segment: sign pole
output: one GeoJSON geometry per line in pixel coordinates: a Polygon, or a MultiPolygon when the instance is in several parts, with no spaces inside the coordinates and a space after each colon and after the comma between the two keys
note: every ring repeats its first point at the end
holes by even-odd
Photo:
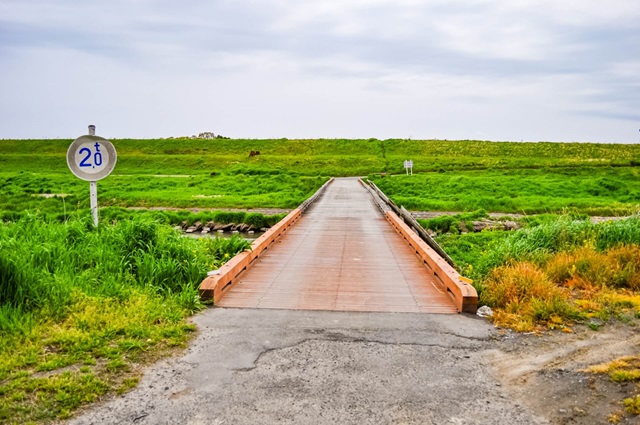
{"type": "Polygon", "coordinates": [[[98,208],[97,185],[97,181],[90,181],[90,205],[93,222],[94,227],[98,227],[98,208]]]}
{"type": "MultiPolygon", "coordinates": [[[[97,181],[90,181],[90,204],[91,214],[93,222],[94,227],[98,227],[98,208],[97,185],[97,181]]],[[[96,128],[95,125],[89,125],[88,128],[90,136],[95,136],[95,132],[96,128]]]]}
{"type": "Polygon", "coordinates": [[[88,125],[89,134],[78,138],[70,145],[67,154],[67,163],[72,173],[83,180],[90,182],[90,206],[92,221],[95,228],[99,223],[98,208],[97,181],[109,175],[115,166],[117,158],[116,150],[109,141],[101,137],[95,136],[95,125],[88,125]]]}

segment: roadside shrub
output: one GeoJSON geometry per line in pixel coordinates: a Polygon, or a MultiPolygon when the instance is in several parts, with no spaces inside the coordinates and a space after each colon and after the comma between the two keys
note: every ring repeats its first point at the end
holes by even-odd
{"type": "Polygon", "coordinates": [[[514,312],[518,311],[524,304],[529,303],[531,299],[548,300],[558,297],[564,297],[563,291],[551,282],[542,270],[533,264],[526,262],[522,262],[514,265],[500,267],[493,271],[487,280],[485,290],[483,293],[483,302],[492,307],[503,308],[509,311],[514,312]]]}

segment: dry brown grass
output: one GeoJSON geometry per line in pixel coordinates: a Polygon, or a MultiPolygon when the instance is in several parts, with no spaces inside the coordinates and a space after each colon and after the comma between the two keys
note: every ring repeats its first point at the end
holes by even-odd
{"type": "Polygon", "coordinates": [[[577,320],[595,317],[607,319],[613,316],[621,318],[635,316],[640,309],[640,247],[636,245],[626,245],[612,248],[605,252],[597,252],[593,247],[585,246],[569,252],[562,252],[549,257],[537,264],[530,262],[521,262],[496,268],[490,274],[486,282],[486,288],[482,295],[482,301],[494,309],[494,323],[499,326],[513,329],[517,331],[531,331],[546,328],[565,328],[577,320]]]}

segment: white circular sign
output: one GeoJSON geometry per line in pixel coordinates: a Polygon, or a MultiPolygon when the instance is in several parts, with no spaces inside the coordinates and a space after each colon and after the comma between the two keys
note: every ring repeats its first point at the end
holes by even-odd
{"type": "Polygon", "coordinates": [[[78,138],[69,146],[67,153],[67,162],[72,173],[81,179],[88,181],[97,181],[109,175],[115,167],[117,156],[116,151],[111,142],[99,136],[86,135],[78,138]]]}

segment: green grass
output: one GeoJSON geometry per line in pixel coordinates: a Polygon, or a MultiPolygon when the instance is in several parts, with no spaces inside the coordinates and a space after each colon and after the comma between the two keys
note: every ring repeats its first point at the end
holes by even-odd
{"type": "MultiPolygon", "coordinates": [[[[127,207],[219,208],[259,208],[263,207],[293,209],[314,193],[327,179],[322,177],[311,177],[280,174],[261,176],[238,174],[224,174],[214,176],[206,175],[184,178],[141,176],[111,176],[97,183],[100,207],[116,206],[127,207]]],[[[64,216],[79,211],[85,211],[89,208],[88,184],[68,173],[62,174],[50,174],[31,172],[19,172],[12,175],[6,173],[0,174],[0,213],[9,215],[27,210],[37,211],[64,216]],[[40,196],[44,194],[55,194],[60,195],[51,198],[40,196]]]]}
{"type": "Polygon", "coordinates": [[[410,176],[374,177],[374,182],[398,204],[410,210],[441,211],[473,211],[481,209],[490,212],[521,213],[529,214],[575,212],[593,215],[624,215],[637,212],[640,206],[640,167],[591,167],[557,168],[457,171],[442,173],[428,173],[410,176]]]}
{"type": "MultiPolygon", "coordinates": [[[[372,175],[378,173],[403,173],[402,161],[409,158],[414,160],[416,176],[373,177],[386,193],[408,209],[499,212],[556,213],[569,210],[589,214],[625,214],[635,211],[640,203],[640,145],[484,142],[480,141],[346,140],[339,139],[301,140],[208,140],[186,139],[132,140],[112,140],[118,152],[118,162],[113,174],[99,183],[100,203],[106,206],[237,208],[294,208],[323,184],[329,176],[372,175]],[[261,151],[259,156],[249,157],[249,151],[261,151]],[[181,175],[186,177],[160,177],[156,175],[181,175]]],[[[0,140],[0,210],[18,211],[29,209],[60,211],[67,207],[73,211],[87,206],[86,183],[75,178],[67,169],[65,154],[71,140],[0,140]],[[35,195],[43,193],[70,193],[63,206],[61,199],[39,199],[35,195]]]]}
{"type": "Polygon", "coordinates": [[[184,344],[195,328],[184,319],[202,308],[196,289],[207,271],[218,267],[235,254],[247,248],[249,244],[242,239],[185,238],[168,226],[146,218],[139,218],[101,225],[97,230],[86,220],[74,220],[64,223],[49,221],[38,215],[29,215],[16,222],[0,224],[0,388],[0,420],[7,423],[47,422],[57,418],[66,418],[79,406],[97,400],[106,394],[125,391],[136,383],[137,376],[134,365],[151,361],[184,344]]]}

